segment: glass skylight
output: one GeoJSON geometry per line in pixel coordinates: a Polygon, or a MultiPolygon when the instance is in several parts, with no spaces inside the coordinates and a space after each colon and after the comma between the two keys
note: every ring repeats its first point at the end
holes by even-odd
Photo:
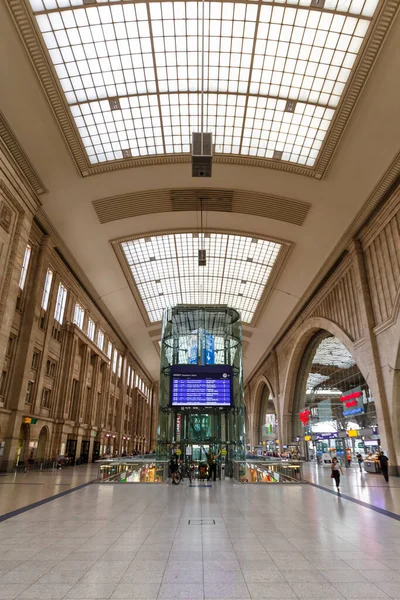
{"type": "Polygon", "coordinates": [[[226,304],[238,310],[244,322],[250,322],[253,316],[278,255],[281,245],[270,241],[235,235],[215,233],[205,234],[203,242],[206,250],[207,262],[205,267],[198,267],[198,252],[202,234],[184,233],[134,239],[120,244],[151,323],[161,321],[163,308],[179,304],[226,304]]]}
{"type": "Polygon", "coordinates": [[[328,366],[333,366],[342,369],[348,369],[355,365],[355,361],[351,354],[337,338],[332,336],[323,339],[319,345],[313,360],[313,365],[328,366]]]}
{"type": "Polygon", "coordinates": [[[205,32],[204,130],[213,132],[216,152],[276,159],[309,166],[314,165],[379,0],[321,0],[321,8],[311,6],[313,0],[281,0],[237,2],[142,2],[95,0],[30,0],[31,6],[90,161],[94,164],[132,157],[190,152],[191,132],[200,130],[202,9],[204,5],[205,32]]]}

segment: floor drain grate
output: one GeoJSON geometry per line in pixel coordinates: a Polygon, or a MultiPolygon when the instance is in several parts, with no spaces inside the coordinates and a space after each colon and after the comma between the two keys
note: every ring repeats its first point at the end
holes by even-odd
{"type": "Polygon", "coordinates": [[[214,525],[216,524],[215,519],[189,519],[188,521],[188,525],[198,525],[202,526],[207,525],[214,525]]]}

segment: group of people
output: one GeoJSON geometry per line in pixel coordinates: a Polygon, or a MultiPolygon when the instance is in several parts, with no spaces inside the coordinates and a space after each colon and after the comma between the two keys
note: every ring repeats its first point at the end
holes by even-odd
{"type": "MultiPolygon", "coordinates": [[[[213,480],[215,483],[217,476],[217,460],[222,452],[220,452],[217,454],[211,451],[207,453],[202,446],[202,450],[205,452],[208,466],[207,481],[213,480]]],[[[176,475],[179,472],[181,480],[183,477],[183,462],[181,458],[174,452],[171,457],[169,465],[171,477],[173,482],[175,481],[176,475]]],[[[188,474],[190,482],[194,479],[195,469],[195,464],[191,460],[188,469],[188,474]]]]}
{"type": "MultiPolygon", "coordinates": [[[[331,478],[335,480],[336,487],[338,492],[340,492],[340,479],[343,474],[342,468],[337,458],[333,456],[331,466],[331,478]]],[[[382,450],[379,454],[379,466],[382,473],[386,482],[389,483],[389,477],[388,470],[389,460],[382,450]]],[[[359,453],[356,455],[360,470],[362,470],[362,464],[363,460],[362,455],[359,453]]],[[[350,466],[349,461],[347,466],[350,466]]]]}

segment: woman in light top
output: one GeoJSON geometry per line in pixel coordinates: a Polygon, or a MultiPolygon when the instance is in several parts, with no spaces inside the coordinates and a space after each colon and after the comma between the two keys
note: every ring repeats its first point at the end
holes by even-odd
{"type": "Polygon", "coordinates": [[[340,493],[340,477],[343,472],[341,466],[336,457],[333,457],[331,467],[331,476],[335,481],[338,493],[339,491],[340,493]]]}

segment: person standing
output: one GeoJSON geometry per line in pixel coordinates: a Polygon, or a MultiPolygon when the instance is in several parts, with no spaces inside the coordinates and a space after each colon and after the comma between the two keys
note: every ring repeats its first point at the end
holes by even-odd
{"type": "Polygon", "coordinates": [[[333,457],[331,467],[331,476],[335,481],[338,493],[339,491],[340,493],[340,477],[343,472],[341,466],[336,457],[333,457]]]}
{"type": "Polygon", "coordinates": [[[351,450],[352,449],[348,448],[346,449],[346,453],[347,467],[350,467],[351,465],[351,450]]]}
{"type": "Polygon", "coordinates": [[[381,451],[379,457],[379,465],[386,482],[390,481],[389,480],[388,469],[389,458],[383,453],[385,452],[381,451]]]}
{"type": "Polygon", "coordinates": [[[217,467],[217,458],[218,458],[220,454],[219,452],[216,456],[212,451],[208,453],[206,453],[206,455],[209,469],[208,476],[207,480],[210,481],[212,477],[214,482],[216,481],[217,467]]]}

